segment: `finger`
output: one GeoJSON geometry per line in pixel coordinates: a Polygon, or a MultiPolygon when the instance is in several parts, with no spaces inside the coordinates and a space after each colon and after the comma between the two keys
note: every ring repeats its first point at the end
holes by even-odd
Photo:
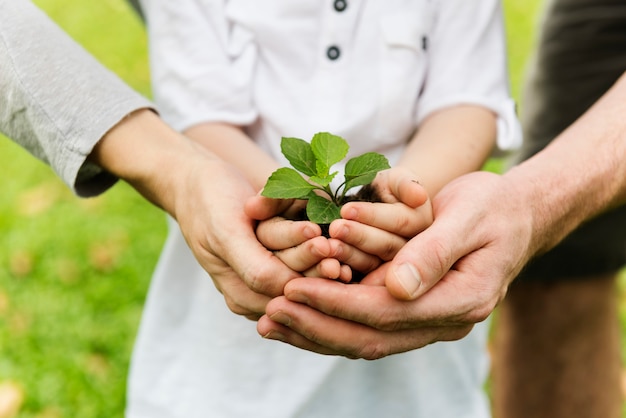
{"type": "Polygon", "coordinates": [[[332,238],[328,240],[331,248],[330,252],[331,256],[335,258],[343,264],[350,266],[351,269],[362,273],[367,273],[378,267],[382,261],[378,256],[367,253],[351,245],[340,240],[332,238]]]}
{"type": "Polygon", "coordinates": [[[302,271],[307,270],[324,259],[330,257],[331,252],[328,240],[324,237],[318,236],[319,237],[312,238],[297,246],[274,252],[274,255],[290,268],[295,271],[302,271]]]}
{"type": "Polygon", "coordinates": [[[402,237],[372,226],[353,221],[339,219],[331,223],[329,230],[330,236],[359,250],[365,253],[377,256],[379,258],[386,261],[391,260],[406,243],[406,239],[402,237]]]}
{"type": "Polygon", "coordinates": [[[385,286],[385,278],[387,270],[391,264],[388,262],[382,264],[375,269],[368,273],[359,283],[363,285],[378,286],[385,286]]]}
{"type": "Polygon", "coordinates": [[[352,274],[349,266],[341,265],[339,261],[333,258],[328,258],[322,260],[318,263],[309,269],[304,271],[303,274],[306,277],[312,277],[334,279],[338,279],[344,282],[348,282],[351,280],[352,274]]]}
{"type": "Polygon", "coordinates": [[[281,250],[297,246],[308,240],[322,235],[321,228],[317,224],[306,221],[293,221],[280,217],[273,217],[258,223],[256,230],[257,238],[265,247],[271,250],[281,250]]]}
{"type": "Polygon", "coordinates": [[[231,274],[238,278],[253,292],[273,297],[283,294],[284,285],[290,280],[301,275],[286,265],[263,246],[257,239],[251,224],[247,229],[228,229],[227,234],[220,237],[229,237],[215,239],[209,244],[194,241],[190,241],[190,246],[194,248],[194,254],[203,268],[214,278],[231,277],[231,274]]]}
{"type": "Polygon", "coordinates": [[[470,249],[466,247],[467,243],[458,234],[458,229],[453,229],[449,231],[440,223],[435,222],[432,226],[409,241],[396,255],[387,273],[385,281],[388,291],[395,297],[402,300],[412,300],[421,296],[438,283],[461,257],[469,253],[470,249]]]}
{"type": "Polygon", "coordinates": [[[264,338],[287,343],[295,347],[320,354],[329,355],[339,355],[341,354],[331,349],[315,343],[298,334],[282,324],[273,321],[265,315],[258,319],[257,326],[257,332],[264,338]]]}
{"type": "Polygon", "coordinates": [[[291,302],[284,298],[277,298],[268,303],[266,316],[262,317],[257,324],[257,331],[266,338],[276,339],[307,350],[325,354],[334,354],[354,358],[362,358],[370,360],[380,359],[389,355],[404,352],[422,347],[436,341],[456,340],[466,336],[473,326],[443,327],[430,327],[415,329],[398,330],[393,332],[380,330],[357,323],[326,315],[305,305],[291,302]]]}
{"type": "Polygon", "coordinates": [[[248,288],[244,282],[237,276],[233,273],[215,276],[211,276],[217,289],[221,292],[228,308],[235,314],[247,317],[249,319],[256,320],[264,314],[266,305],[271,299],[264,295],[255,292],[248,288]]]}
{"type": "Polygon", "coordinates": [[[422,231],[432,223],[432,209],[430,205],[423,205],[416,209],[410,207],[401,203],[395,203],[393,204],[385,203],[351,202],[344,205],[341,210],[341,215],[344,220],[350,220],[386,231],[405,238],[411,238],[422,231]]]}
{"type": "Polygon", "coordinates": [[[341,264],[340,271],[340,276],[337,278],[342,282],[349,283],[352,279],[355,276],[351,267],[345,264],[341,264]]]}
{"type": "Polygon", "coordinates": [[[245,201],[244,208],[245,214],[251,218],[257,220],[265,220],[278,215],[282,213],[292,204],[293,200],[289,199],[275,199],[264,197],[259,194],[250,197],[245,201]]]}
{"type": "Polygon", "coordinates": [[[396,167],[396,168],[380,172],[372,183],[383,203],[391,203],[400,202],[412,208],[416,208],[426,203],[429,197],[427,191],[418,181],[414,176],[414,174],[407,169],[396,167]]]}
{"type": "Polygon", "coordinates": [[[327,315],[363,324],[380,330],[391,331],[405,329],[442,326],[453,327],[470,325],[484,320],[491,312],[498,301],[490,295],[475,297],[477,289],[463,282],[463,276],[458,272],[452,271],[445,279],[417,300],[409,301],[398,300],[388,293],[385,287],[365,285],[348,285],[334,281],[309,278],[300,278],[290,281],[285,287],[285,297],[294,302],[305,304],[327,315]]]}

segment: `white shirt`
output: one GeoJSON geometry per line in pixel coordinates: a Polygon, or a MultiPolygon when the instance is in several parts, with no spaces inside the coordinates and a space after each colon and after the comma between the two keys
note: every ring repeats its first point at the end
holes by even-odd
{"type": "MultiPolygon", "coordinates": [[[[148,19],[155,100],[163,117],[179,130],[210,120],[246,125],[251,136],[276,158],[282,159],[279,147],[281,135],[309,139],[317,131],[330,131],[349,140],[352,154],[374,151],[385,153],[393,163],[420,122],[432,111],[462,102],[483,105],[499,114],[498,144],[506,149],[519,143],[518,128],[507,89],[502,17],[498,0],[437,0],[347,0],[345,11],[336,10],[332,0],[233,0],[229,1],[145,0],[143,4],[148,19]],[[338,59],[330,59],[327,54],[332,45],[339,51],[338,59]]],[[[173,222],[171,231],[153,279],[131,366],[128,400],[128,418],[261,417],[374,417],[483,418],[489,416],[488,403],[482,389],[488,369],[486,346],[488,323],[481,323],[462,341],[434,344],[421,349],[371,362],[314,354],[277,342],[260,339],[254,323],[230,312],[209,277],[198,265],[173,222]]]]}
{"type": "Polygon", "coordinates": [[[390,0],[380,1],[348,0],[344,12],[335,11],[333,0],[284,0],[184,1],[144,0],[149,25],[151,66],[155,100],[165,120],[181,131],[201,122],[218,121],[251,126],[250,133],[261,145],[280,159],[279,139],[282,135],[310,139],[315,132],[328,131],[346,138],[351,144],[351,156],[370,151],[398,154],[419,123],[431,112],[458,103],[480,104],[500,114],[498,144],[503,149],[519,146],[521,138],[507,86],[506,56],[500,6],[497,0],[466,1],[460,0],[390,0]],[[330,60],[326,54],[333,45],[341,51],[338,59],[330,60]]]}

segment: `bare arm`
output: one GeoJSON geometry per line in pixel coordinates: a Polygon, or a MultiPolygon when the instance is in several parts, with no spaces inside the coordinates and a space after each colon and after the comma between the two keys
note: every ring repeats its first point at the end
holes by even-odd
{"type": "Polygon", "coordinates": [[[547,251],[583,222],[608,209],[624,204],[626,200],[626,110],[626,75],[623,75],[607,93],[588,111],[541,152],[508,172],[505,176],[526,192],[525,200],[531,209],[533,232],[531,254],[547,251]]]}
{"type": "Polygon", "coordinates": [[[460,105],[446,108],[433,113],[424,120],[409,144],[398,165],[413,171],[432,197],[448,183],[455,178],[463,174],[480,169],[487,159],[495,145],[496,137],[496,115],[488,109],[471,105],[460,105]]]}
{"type": "Polygon", "coordinates": [[[224,123],[211,122],[195,125],[185,130],[184,134],[205,147],[216,155],[240,169],[256,190],[261,190],[270,174],[279,167],[278,162],[257,146],[240,127],[224,123]]]}

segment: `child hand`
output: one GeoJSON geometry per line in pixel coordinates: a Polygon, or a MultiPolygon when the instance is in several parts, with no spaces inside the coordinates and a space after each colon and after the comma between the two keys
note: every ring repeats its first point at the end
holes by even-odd
{"type": "Polygon", "coordinates": [[[321,277],[349,281],[351,273],[346,266],[341,266],[338,260],[332,257],[332,249],[328,239],[323,236],[320,226],[308,221],[298,221],[287,219],[281,216],[277,216],[260,222],[256,230],[257,238],[262,244],[291,269],[310,277],[321,277]]]}
{"type": "MultiPolygon", "coordinates": [[[[429,226],[433,221],[432,206],[425,188],[418,183],[411,172],[402,168],[393,168],[379,173],[371,186],[374,190],[380,202],[351,202],[344,205],[341,211],[342,219],[334,221],[329,227],[330,236],[345,243],[363,253],[373,255],[379,258],[381,262],[391,260],[407,241],[429,226]]],[[[363,273],[367,273],[372,270],[359,270],[363,273]]]]}
{"type": "Polygon", "coordinates": [[[260,221],[256,229],[257,239],[276,256],[291,269],[299,272],[308,277],[320,277],[340,280],[348,283],[352,278],[352,270],[363,271],[370,271],[380,264],[380,258],[363,252],[339,240],[324,238],[320,225],[304,220],[299,220],[298,214],[304,206],[305,201],[288,201],[265,198],[261,196],[257,196],[246,202],[246,214],[252,218],[260,221]],[[282,210],[281,216],[272,216],[275,211],[282,210]]]}

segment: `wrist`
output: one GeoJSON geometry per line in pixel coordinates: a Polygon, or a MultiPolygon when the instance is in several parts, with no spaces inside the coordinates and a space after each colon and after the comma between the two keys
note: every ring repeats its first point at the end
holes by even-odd
{"type": "Polygon", "coordinates": [[[510,170],[503,176],[507,181],[517,201],[516,206],[521,207],[526,213],[531,225],[531,244],[533,254],[541,254],[551,249],[583,222],[597,214],[603,205],[597,187],[598,177],[582,175],[578,170],[572,170],[568,158],[561,153],[553,153],[551,149],[547,149],[510,170]]]}
{"type": "Polygon", "coordinates": [[[130,114],[116,125],[100,140],[89,157],[94,162],[107,171],[125,181],[151,202],[172,214],[175,209],[174,194],[178,178],[184,175],[186,169],[196,160],[215,160],[214,156],[169,127],[151,110],[143,109],[130,114]]]}

